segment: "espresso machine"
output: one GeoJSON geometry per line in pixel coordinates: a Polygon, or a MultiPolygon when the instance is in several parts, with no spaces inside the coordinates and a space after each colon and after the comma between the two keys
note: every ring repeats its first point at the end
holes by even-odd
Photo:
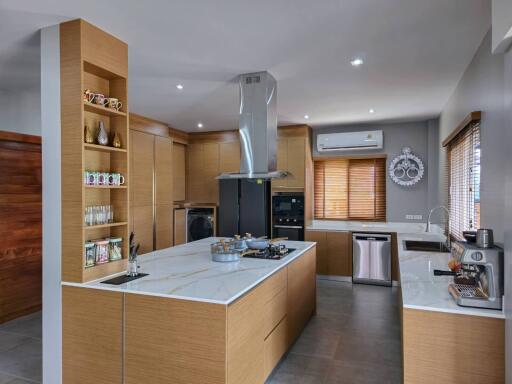
{"type": "Polygon", "coordinates": [[[452,256],[460,264],[460,269],[453,282],[449,284],[449,292],[458,304],[462,306],[502,310],[502,299],[504,291],[504,254],[503,249],[496,246],[485,248],[478,247],[477,244],[468,242],[452,242],[452,256]]]}

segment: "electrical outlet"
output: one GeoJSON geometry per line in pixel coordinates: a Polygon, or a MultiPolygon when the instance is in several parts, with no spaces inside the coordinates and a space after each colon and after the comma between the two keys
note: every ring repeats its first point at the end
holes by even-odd
{"type": "Polygon", "coordinates": [[[414,215],[408,214],[404,217],[408,220],[422,220],[423,218],[423,216],[421,215],[414,215]]]}

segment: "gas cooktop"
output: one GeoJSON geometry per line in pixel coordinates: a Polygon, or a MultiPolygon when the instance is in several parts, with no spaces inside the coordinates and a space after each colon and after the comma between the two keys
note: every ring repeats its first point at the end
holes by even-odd
{"type": "Polygon", "coordinates": [[[243,257],[250,258],[266,259],[273,260],[279,260],[283,258],[296,249],[291,248],[287,248],[283,245],[280,246],[271,246],[257,253],[250,254],[243,257]]]}

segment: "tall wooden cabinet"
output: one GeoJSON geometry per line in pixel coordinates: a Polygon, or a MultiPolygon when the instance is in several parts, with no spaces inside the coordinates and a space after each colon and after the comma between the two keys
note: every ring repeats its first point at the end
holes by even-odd
{"type": "Polygon", "coordinates": [[[125,43],[82,20],[78,19],[60,24],[61,139],[62,143],[62,280],[70,282],[84,282],[100,278],[125,270],[128,253],[128,240],[130,223],[129,194],[131,183],[128,160],[129,143],[128,126],[128,48],[125,43]],[[122,259],[86,267],[85,252],[85,243],[91,240],[118,237],[123,238],[122,259]],[[99,205],[113,205],[114,216],[111,224],[85,226],[85,208],[99,205]],[[94,133],[98,128],[101,121],[111,139],[115,132],[120,137],[121,147],[104,146],[93,143],[85,143],[84,127],[89,127],[94,133]],[[84,178],[84,171],[120,173],[126,181],[123,185],[86,185],[84,178]],[[122,102],[123,106],[118,110],[87,102],[84,97],[85,90],[117,98],[122,102]]]}
{"type": "Polygon", "coordinates": [[[173,177],[172,173],[173,165],[173,144],[172,139],[146,133],[132,129],[130,133],[132,144],[130,154],[130,160],[133,173],[133,186],[131,191],[132,223],[131,229],[135,234],[135,242],[140,243],[140,254],[172,246],[173,240],[173,177]]]}

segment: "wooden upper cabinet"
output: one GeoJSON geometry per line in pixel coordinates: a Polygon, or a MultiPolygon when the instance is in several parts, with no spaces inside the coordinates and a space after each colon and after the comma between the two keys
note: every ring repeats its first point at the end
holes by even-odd
{"type": "Polygon", "coordinates": [[[234,141],[232,142],[220,143],[219,148],[219,173],[235,173],[239,172],[240,168],[241,155],[240,152],[240,141],[234,141]]]}
{"type": "Polygon", "coordinates": [[[174,143],[173,146],[173,201],[184,201],[186,197],[186,146],[178,143],[174,143]]]}
{"type": "Polygon", "coordinates": [[[218,203],[218,180],[215,178],[219,175],[220,155],[220,143],[209,142],[207,143],[193,143],[188,146],[187,153],[187,200],[197,203],[218,203]]]}
{"type": "Polygon", "coordinates": [[[154,136],[149,134],[143,133],[138,131],[130,130],[130,141],[131,181],[131,206],[138,206],[153,205],[153,176],[154,154],[154,136]]]}
{"type": "Polygon", "coordinates": [[[287,177],[286,177],[289,188],[304,188],[305,172],[305,152],[306,148],[305,141],[307,139],[300,137],[296,138],[288,138],[287,141],[287,169],[286,169],[289,173],[287,177]]]}
{"type": "Polygon", "coordinates": [[[156,204],[173,204],[173,178],[172,174],[173,166],[173,157],[172,152],[173,148],[172,139],[155,136],[155,154],[154,158],[155,176],[155,192],[156,204]]]}
{"type": "Polygon", "coordinates": [[[287,171],[288,173],[287,177],[273,180],[272,184],[274,188],[304,188],[305,182],[305,171],[306,149],[306,137],[287,137],[285,138],[279,138],[277,148],[277,169],[283,171],[287,171]]]}
{"type": "MultiPolygon", "coordinates": [[[[279,138],[277,144],[277,170],[282,171],[288,171],[288,164],[287,160],[288,156],[287,138],[279,138]]],[[[276,179],[272,180],[272,186],[275,188],[283,187],[287,187],[288,183],[287,178],[276,179]]]]}

